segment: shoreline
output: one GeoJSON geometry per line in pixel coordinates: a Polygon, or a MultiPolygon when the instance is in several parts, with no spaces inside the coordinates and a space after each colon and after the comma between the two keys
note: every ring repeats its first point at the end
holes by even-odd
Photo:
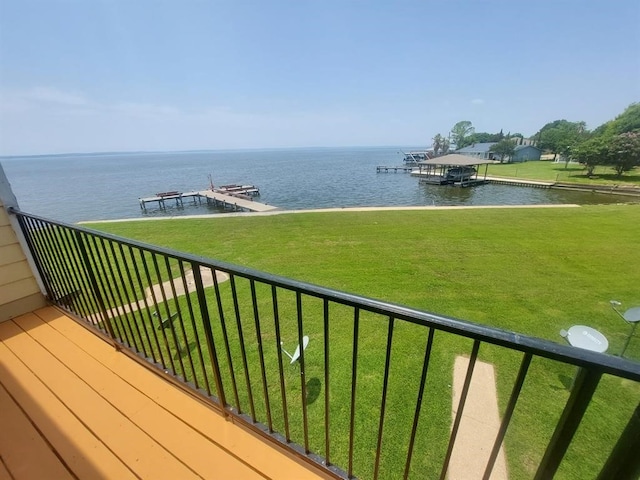
{"type": "Polygon", "coordinates": [[[472,205],[442,206],[408,206],[370,207],[338,207],[319,209],[283,210],[274,210],[263,212],[240,212],[194,215],[163,216],[155,217],[143,217],[119,219],[99,220],[88,220],[75,223],[79,225],[90,224],[168,220],[197,219],[255,216],[267,216],[289,214],[320,213],[353,212],[388,211],[453,210],[484,209],[513,209],[542,208],[575,208],[583,206],[576,204],[536,204],[534,205],[472,205]]]}

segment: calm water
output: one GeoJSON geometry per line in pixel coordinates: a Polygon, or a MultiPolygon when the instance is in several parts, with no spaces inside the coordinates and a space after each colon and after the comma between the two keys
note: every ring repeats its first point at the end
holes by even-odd
{"type": "Polygon", "coordinates": [[[146,214],[140,210],[138,198],[151,196],[160,191],[189,191],[207,188],[209,173],[216,185],[233,183],[254,184],[261,190],[259,201],[285,209],[298,209],[363,206],[483,205],[518,204],[611,203],[619,201],[617,197],[587,193],[492,185],[469,188],[445,187],[419,184],[417,179],[405,173],[376,173],[376,165],[400,165],[403,157],[396,148],[314,148],[301,149],[127,154],[107,154],[64,156],[5,157],[0,160],[22,210],[67,222],[170,215],[193,215],[215,213],[219,210],[204,205],[196,206],[185,204],[184,208],[169,208],[165,211],[156,209],[151,204],[146,214]]]}

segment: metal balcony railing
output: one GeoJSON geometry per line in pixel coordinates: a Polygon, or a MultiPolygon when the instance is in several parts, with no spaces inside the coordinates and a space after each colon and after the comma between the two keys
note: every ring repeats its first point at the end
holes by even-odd
{"type": "MultiPolygon", "coordinates": [[[[579,367],[570,394],[534,468],[536,479],[553,479],[604,375],[640,382],[640,364],[621,358],[592,352],[334,290],[106,234],[14,211],[50,301],[79,317],[109,337],[118,348],[130,350],[194,389],[230,416],[338,477],[442,478],[446,476],[479,351],[507,350],[514,360],[508,396],[502,410],[502,422],[483,476],[488,479],[532,372],[556,363],[579,367]],[[450,417],[450,388],[429,372],[452,367],[452,353],[469,355],[470,360],[455,419],[450,417]],[[300,348],[306,335],[312,339],[308,349],[300,348]],[[298,345],[299,358],[294,362],[289,355],[298,345]]],[[[617,445],[605,457],[599,478],[630,478],[640,470],[639,452],[640,411],[637,407],[626,428],[619,430],[617,445]]],[[[518,418],[520,424],[537,424],[537,418],[518,418]]]]}

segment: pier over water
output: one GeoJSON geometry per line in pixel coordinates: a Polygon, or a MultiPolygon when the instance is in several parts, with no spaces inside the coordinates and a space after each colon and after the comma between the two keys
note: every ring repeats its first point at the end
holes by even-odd
{"type": "Polygon", "coordinates": [[[246,186],[246,189],[238,188],[230,188],[210,189],[198,191],[184,192],[173,191],[158,193],[154,196],[150,197],[139,198],[140,207],[143,211],[147,211],[147,204],[151,204],[156,203],[161,210],[167,208],[167,202],[172,205],[175,201],[175,206],[183,206],[185,199],[192,204],[202,204],[203,200],[208,204],[228,210],[234,211],[261,212],[276,210],[277,207],[254,201],[253,196],[258,195],[258,190],[253,186],[246,186]]]}

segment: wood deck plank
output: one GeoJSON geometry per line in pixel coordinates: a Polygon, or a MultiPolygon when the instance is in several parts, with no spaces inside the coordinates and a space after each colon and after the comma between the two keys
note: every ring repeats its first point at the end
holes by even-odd
{"type": "Polygon", "coordinates": [[[262,472],[267,478],[290,479],[310,479],[327,478],[327,475],[282,452],[280,448],[259,438],[254,434],[224,419],[219,412],[166,381],[157,374],[144,367],[111,347],[102,349],[106,344],[101,338],[88,332],[84,327],[69,319],[56,309],[48,307],[34,312],[41,318],[72,342],[92,356],[99,362],[118,374],[125,381],[168,411],[177,413],[182,420],[228,453],[230,457],[238,458],[253,469],[262,472]]]}
{"type": "Polygon", "coordinates": [[[93,432],[125,463],[142,478],[199,478],[194,473],[117,410],[93,390],[72,371],[63,364],[30,336],[25,334],[14,322],[4,322],[0,327],[0,340],[21,359],[27,359],[29,369],[93,432]]]}
{"type": "MultiPolygon", "coordinates": [[[[229,458],[229,454],[180,419],[163,408],[146,395],[131,385],[87,352],[80,349],[68,339],[35,315],[26,315],[18,319],[17,323],[61,362],[66,365],[73,365],[75,373],[86,382],[110,404],[186,465],[204,478],[242,478],[263,477],[240,461],[229,458]]],[[[92,346],[92,352],[103,350],[109,358],[115,350],[104,341],[92,346]]],[[[130,360],[120,368],[140,367],[136,363],[130,360]]],[[[184,410],[184,400],[179,411],[184,410]]]]}
{"type": "Polygon", "coordinates": [[[4,462],[2,457],[0,455],[0,480],[16,480],[14,479],[13,479],[4,462]]]}
{"type": "Polygon", "coordinates": [[[2,454],[2,463],[6,464],[11,475],[15,480],[44,478],[53,479],[73,479],[73,477],[64,466],[45,440],[2,385],[0,385],[0,411],[2,411],[2,433],[0,437],[0,450],[2,454]]]}
{"type": "Polygon", "coordinates": [[[71,469],[78,478],[90,478],[101,479],[116,478],[125,480],[136,476],[96,437],[73,414],[26,366],[7,346],[0,342],[0,382],[7,388],[29,417],[71,469]]]}

